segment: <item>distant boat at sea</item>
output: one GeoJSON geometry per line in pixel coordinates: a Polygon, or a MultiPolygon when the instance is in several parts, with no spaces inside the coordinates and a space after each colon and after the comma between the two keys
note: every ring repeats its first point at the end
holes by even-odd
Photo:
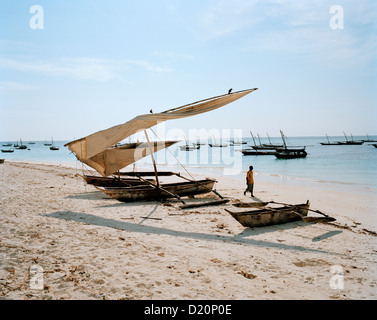
{"type": "Polygon", "coordinates": [[[180,146],[180,150],[184,151],[188,151],[200,149],[200,145],[192,144],[194,145],[185,144],[187,145],[180,146]]]}
{"type": "Polygon", "coordinates": [[[370,139],[368,135],[368,133],[366,133],[366,135],[367,139],[365,140],[366,139],[360,141],[367,142],[377,142],[377,140],[370,139]]]}
{"type": "Polygon", "coordinates": [[[276,148],[280,148],[284,146],[281,144],[272,144],[270,139],[268,135],[267,134],[270,143],[268,144],[262,144],[260,138],[259,134],[257,134],[259,142],[259,145],[256,144],[254,136],[252,132],[250,130],[250,133],[254,142],[254,146],[250,146],[255,150],[275,150],[276,148]]]}
{"type": "Polygon", "coordinates": [[[14,149],[1,149],[1,152],[6,153],[13,153],[14,151],[14,149]]]}
{"type": "Polygon", "coordinates": [[[13,146],[12,145],[12,143],[5,143],[7,144],[2,144],[2,146],[7,147],[13,146]]]}
{"type": "Polygon", "coordinates": [[[50,150],[57,151],[55,150],[59,150],[59,147],[53,145],[53,138],[51,138],[52,140],[51,147],[50,145],[50,150]]]}
{"type": "Polygon", "coordinates": [[[239,139],[237,136],[235,139],[231,139],[229,140],[230,144],[230,146],[235,146],[243,144],[247,144],[247,142],[242,140],[243,139],[239,139]]]}
{"type": "Polygon", "coordinates": [[[326,137],[328,142],[326,143],[327,142],[322,142],[319,144],[324,145],[339,145],[339,143],[337,142],[330,142],[330,141],[327,134],[326,133],[326,137]]]}
{"type": "Polygon", "coordinates": [[[227,144],[217,143],[215,138],[213,136],[213,141],[215,142],[211,143],[209,143],[207,144],[211,147],[225,147],[229,146],[227,144]]]}
{"type": "Polygon", "coordinates": [[[281,159],[289,159],[300,158],[304,158],[308,155],[305,149],[306,148],[305,146],[301,147],[287,147],[285,139],[285,137],[282,131],[280,129],[280,131],[284,146],[283,148],[277,148],[275,154],[276,158],[281,159]]]}
{"type": "Polygon", "coordinates": [[[20,146],[17,142],[17,147],[15,144],[15,148],[18,149],[27,149],[27,146],[22,144],[22,139],[20,139],[20,146]]]}
{"type": "Polygon", "coordinates": [[[353,137],[351,133],[351,140],[349,140],[344,132],[343,132],[346,139],[346,141],[338,141],[337,143],[341,145],[362,145],[364,142],[360,140],[359,141],[353,140],[353,137]]]}

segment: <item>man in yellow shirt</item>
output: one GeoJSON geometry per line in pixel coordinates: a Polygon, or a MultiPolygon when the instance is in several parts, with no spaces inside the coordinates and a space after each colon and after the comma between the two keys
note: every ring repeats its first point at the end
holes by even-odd
{"type": "Polygon", "coordinates": [[[244,195],[246,195],[246,192],[250,192],[251,193],[251,197],[254,197],[253,192],[254,181],[253,176],[253,166],[250,166],[246,176],[247,189],[244,191],[244,195]]]}

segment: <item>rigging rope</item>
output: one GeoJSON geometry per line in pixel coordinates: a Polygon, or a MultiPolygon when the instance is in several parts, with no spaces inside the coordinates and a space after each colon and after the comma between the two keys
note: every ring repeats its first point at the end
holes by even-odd
{"type": "MultiPolygon", "coordinates": [[[[192,179],[193,181],[197,181],[196,180],[188,171],[183,165],[175,156],[169,149],[170,148],[166,148],[169,152],[181,166],[192,179]]],[[[158,139],[162,142],[163,142],[157,135],[153,130],[152,128],[149,128],[152,132],[157,138],[158,139]]]]}

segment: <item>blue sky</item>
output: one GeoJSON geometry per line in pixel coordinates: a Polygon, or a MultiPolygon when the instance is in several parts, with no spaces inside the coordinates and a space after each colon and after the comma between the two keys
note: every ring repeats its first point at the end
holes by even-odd
{"type": "Polygon", "coordinates": [[[249,130],[262,135],[278,136],[281,128],[287,136],[343,135],[343,131],[354,135],[377,134],[377,65],[376,61],[377,45],[377,6],[374,0],[349,1],[211,0],[70,1],[24,0],[12,1],[0,0],[0,116],[2,120],[0,140],[45,140],[53,136],[55,140],[68,140],[81,137],[123,122],[152,109],[156,112],[225,93],[232,87],[234,91],[257,87],[259,90],[226,107],[197,117],[173,121],[167,124],[165,130],[180,130],[188,135],[190,129],[242,130],[244,136],[249,136],[249,130]],[[34,14],[29,11],[34,4],[43,7],[43,29],[32,29],[29,23],[34,14]],[[343,29],[331,29],[330,19],[335,15],[329,11],[333,5],[340,5],[343,11],[343,29]]]}

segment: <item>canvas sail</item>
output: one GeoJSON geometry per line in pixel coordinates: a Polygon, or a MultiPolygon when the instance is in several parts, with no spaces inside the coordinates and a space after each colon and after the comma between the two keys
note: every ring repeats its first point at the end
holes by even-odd
{"type": "Polygon", "coordinates": [[[86,137],[70,142],[65,145],[76,155],[77,159],[89,165],[94,168],[103,175],[113,170],[102,169],[98,171],[99,166],[103,168],[102,161],[106,162],[109,159],[116,159],[112,157],[114,152],[110,147],[132,135],[138,132],[152,127],[162,122],[169,120],[184,118],[204,113],[219,108],[237,100],[257,89],[255,88],[236,92],[203,100],[186,105],[159,113],[151,114],[146,114],[138,116],[127,122],[92,134],[86,137]]]}
{"type": "Polygon", "coordinates": [[[151,150],[154,153],[158,151],[168,147],[179,141],[156,141],[151,143],[151,149],[148,144],[149,143],[144,142],[132,144],[131,146],[109,148],[103,151],[88,159],[84,162],[98,172],[103,176],[107,176],[112,174],[133,163],[151,154],[151,150]]]}

